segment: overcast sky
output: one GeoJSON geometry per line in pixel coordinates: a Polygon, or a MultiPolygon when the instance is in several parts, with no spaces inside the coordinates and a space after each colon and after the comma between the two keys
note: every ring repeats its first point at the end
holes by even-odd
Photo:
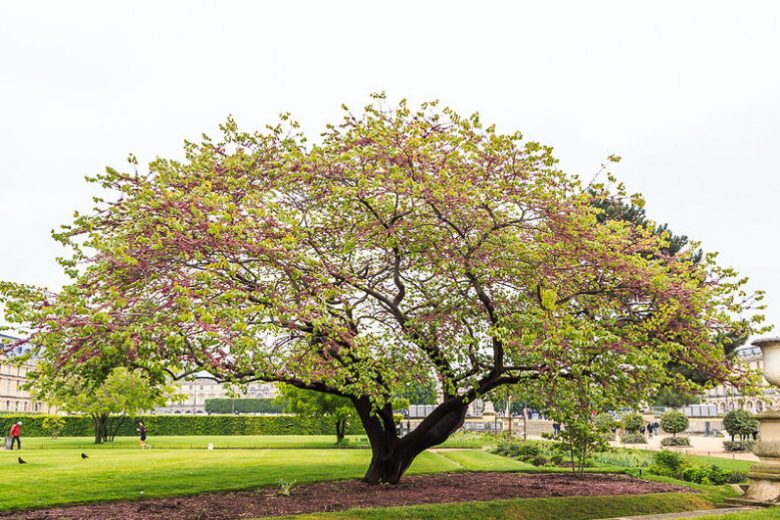
{"type": "Polygon", "coordinates": [[[609,153],[624,157],[614,171],[632,191],[644,192],[650,216],[720,252],[722,261],[750,277],[753,287],[768,291],[769,321],[780,325],[780,284],[777,199],[780,194],[780,6],[775,2],[475,2],[228,2],[65,2],[5,1],[0,9],[0,279],[57,287],[64,281],[54,259],[61,252],[50,237],[50,230],[69,221],[74,210],[88,209],[95,190],[82,180],[109,165],[121,167],[130,151],[146,162],[158,155],[179,156],[183,140],[215,131],[230,113],[244,129],[259,129],[283,111],[291,111],[311,134],[338,117],[341,102],[359,109],[373,91],[386,90],[391,99],[406,97],[416,102],[436,98],[462,112],[480,111],[484,122],[496,122],[501,130],[520,130],[530,139],[553,145],[564,169],[590,178],[609,153]]]}

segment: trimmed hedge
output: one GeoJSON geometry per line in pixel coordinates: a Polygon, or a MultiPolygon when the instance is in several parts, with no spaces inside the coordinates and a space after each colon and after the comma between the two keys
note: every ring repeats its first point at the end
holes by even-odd
{"type": "MultiPolygon", "coordinates": [[[[335,435],[335,421],[328,417],[310,418],[292,415],[275,416],[225,415],[143,415],[126,421],[118,431],[117,436],[136,436],[137,421],[144,421],[150,436],[223,435],[335,435]]],[[[6,435],[13,422],[22,421],[22,437],[44,437],[49,435],[42,427],[43,419],[48,415],[0,415],[0,430],[6,435]]],[[[61,436],[94,437],[94,430],[91,418],[84,416],[63,416],[65,423],[61,436]]],[[[365,434],[359,422],[348,425],[347,434],[365,434]]]]}
{"type": "Polygon", "coordinates": [[[678,437],[666,437],[661,440],[661,446],[667,447],[672,446],[690,446],[689,437],[685,436],[680,436],[678,437]]]}
{"type": "Polygon", "coordinates": [[[283,406],[274,399],[268,398],[243,398],[237,399],[219,398],[205,400],[205,410],[207,413],[224,414],[228,414],[236,412],[241,413],[264,413],[277,414],[283,412],[283,406]]]}

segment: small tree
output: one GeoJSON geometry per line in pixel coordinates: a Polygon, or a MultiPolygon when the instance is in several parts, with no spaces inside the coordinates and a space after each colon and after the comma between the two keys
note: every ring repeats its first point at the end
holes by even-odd
{"type": "Polygon", "coordinates": [[[627,433],[638,433],[644,424],[644,419],[642,415],[638,413],[630,413],[623,416],[622,421],[623,426],[627,433]]]}
{"type": "Polygon", "coordinates": [[[349,425],[349,421],[356,419],[355,409],[349,399],[334,395],[309,390],[305,390],[288,385],[279,385],[280,394],[277,399],[285,411],[311,417],[327,416],[333,418],[335,424],[337,443],[342,443],[349,425]]]}
{"type": "Polygon", "coordinates": [[[53,439],[57,439],[61,434],[64,429],[65,425],[65,421],[64,417],[60,416],[48,416],[43,419],[42,424],[42,429],[53,439]]]}
{"type": "MultiPolygon", "coordinates": [[[[131,370],[121,367],[112,370],[99,386],[91,386],[80,376],[73,376],[64,380],[60,379],[48,380],[49,385],[40,390],[47,399],[61,409],[65,411],[89,415],[93,421],[96,444],[113,441],[118,430],[132,415],[151,410],[155,407],[163,405],[171,398],[175,399],[179,398],[172,386],[154,386],[140,369],[131,370]]],[[[46,379],[34,380],[43,384],[46,379]]]]}
{"type": "Polygon", "coordinates": [[[660,419],[661,428],[666,432],[672,434],[675,438],[677,433],[684,432],[689,426],[689,420],[683,413],[676,410],[672,410],[663,414],[660,419]]]}
{"type": "Polygon", "coordinates": [[[751,413],[743,410],[734,410],[729,412],[724,416],[723,423],[723,427],[729,434],[733,442],[736,435],[740,435],[740,440],[747,440],[751,434],[755,432],[758,428],[758,422],[751,413]]]}

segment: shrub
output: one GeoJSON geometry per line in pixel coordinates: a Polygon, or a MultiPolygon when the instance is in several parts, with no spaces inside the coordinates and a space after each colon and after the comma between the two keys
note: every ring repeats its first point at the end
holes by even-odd
{"type": "Polygon", "coordinates": [[[731,484],[738,484],[744,482],[748,480],[748,473],[739,471],[728,471],[726,479],[726,483],[731,484]]]}
{"type": "Polygon", "coordinates": [[[535,466],[543,466],[547,464],[548,464],[549,460],[545,457],[541,455],[539,455],[530,459],[530,463],[535,466]]]}
{"type": "Polygon", "coordinates": [[[594,421],[594,425],[597,431],[601,433],[609,433],[618,426],[618,422],[611,414],[607,413],[602,413],[595,416],[594,421]]]}
{"type": "Polygon", "coordinates": [[[684,432],[689,426],[689,419],[682,413],[676,410],[671,410],[661,415],[660,422],[661,427],[665,432],[670,433],[674,436],[678,433],[684,432]]]}
{"type": "Polygon", "coordinates": [[[646,438],[642,434],[636,433],[625,433],[621,438],[621,442],[625,444],[646,444],[647,442],[646,438]]]}
{"type": "Polygon", "coordinates": [[[541,455],[541,449],[537,444],[521,443],[518,447],[518,458],[527,459],[533,458],[541,455]]]}
{"type": "Polygon", "coordinates": [[[650,467],[650,471],[659,475],[677,477],[681,474],[684,464],[684,459],[680,454],[667,450],[663,450],[654,454],[652,467],[650,467]]]}
{"type": "Polygon", "coordinates": [[[50,415],[52,416],[45,416],[41,423],[41,429],[53,439],[58,438],[61,434],[65,427],[65,418],[61,416],[50,415]]]}
{"type": "Polygon", "coordinates": [[[685,436],[679,437],[666,437],[661,440],[661,446],[690,446],[689,437],[685,436]]]}
{"type": "Polygon", "coordinates": [[[716,465],[705,467],[698,466],[685,469],[681,475],[682,480],[699,484],[704,484],[721,485],[727,483],[729,479],[729,472],[726,472],[716,465]]]}
{"type": "Polygon", "coordinates": [[[748,440],[748,437],[758,429],[758,421],[749,412],[742,410],[734,410],[729,412],[724,416],[723,423],[724,428],[729,434],[733,442],[735,437],[740,435],[741,440],[748,440]]]}
{"type": "Polygon", "coordinates": [[[642,415],[638,413],[630,413],[623,416],[622,421],[624,429],[629,433],[638,433],[640,429],[644,426],[644,419],[642,415]]]}
{"type": "Polygon", "coordinates": [[[601,465],[622,467],[626,468],[645,467],[650,465],[651,457],[644,452],[634,451],[608,451],[594,455],[595,462],[601,465]]]}
{"type": "Polygon", "coordinates": [[[723,444],[725,450],[731,452],[748,452],[752,451],[754,445],[754,441],[750,440],[738,440],[734,441],[724,441],[723,444]]]}

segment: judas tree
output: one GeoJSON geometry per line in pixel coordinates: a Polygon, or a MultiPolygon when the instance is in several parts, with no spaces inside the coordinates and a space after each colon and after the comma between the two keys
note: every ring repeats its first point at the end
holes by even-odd
{"type": "Polygon", "coordinates": [[[756,301],[733,270],[716,265],[714,254],[691,262],[692,251],[667,254],[668,240],[643,224],[600,218],[599,201],[626,195],[608,183],[586,185],[558,168],[550,148],[482,125],[478,116],[463,117],[432,102],[413,110],[404,102],[391,108],[380,98],[358,115],[346,111],[342,122],[328,127],[317,144],[310,144],[288,117],[262,133],[245,133],[228,119],[221,139],[186,144],[182,160],[160,158],[149,163],[147,172],[109,170],[91,180],[107,192],[90,213],[76,218],[54,236],[74,252],[61,262],[73,281],[56,294],[13,284],[4,285],[7,320],[29,324],[29,338],[40,357],[62,372],[102,373],[107,363],[143,368],[157,381],[204,371],[225,382],[270,381],[350,399],[371,443],[372,457],[365,481],[396,483],[419,453],[442,442],[463,424],[468,404],[502,385],[518,385],[543,393],[571,380],[606,387],[616,405],[632,406],[669,379],[665,366],[670,360],[706,371],[716,381],[744,384],[744,371],[725,358],[715,339],[721,333],[749,334],[761,320],[749,312],[756,301]],[[399,439],[390,402],[410,384],[435,377],[441,390],[441,402],[413,431],[399,439]]]}

